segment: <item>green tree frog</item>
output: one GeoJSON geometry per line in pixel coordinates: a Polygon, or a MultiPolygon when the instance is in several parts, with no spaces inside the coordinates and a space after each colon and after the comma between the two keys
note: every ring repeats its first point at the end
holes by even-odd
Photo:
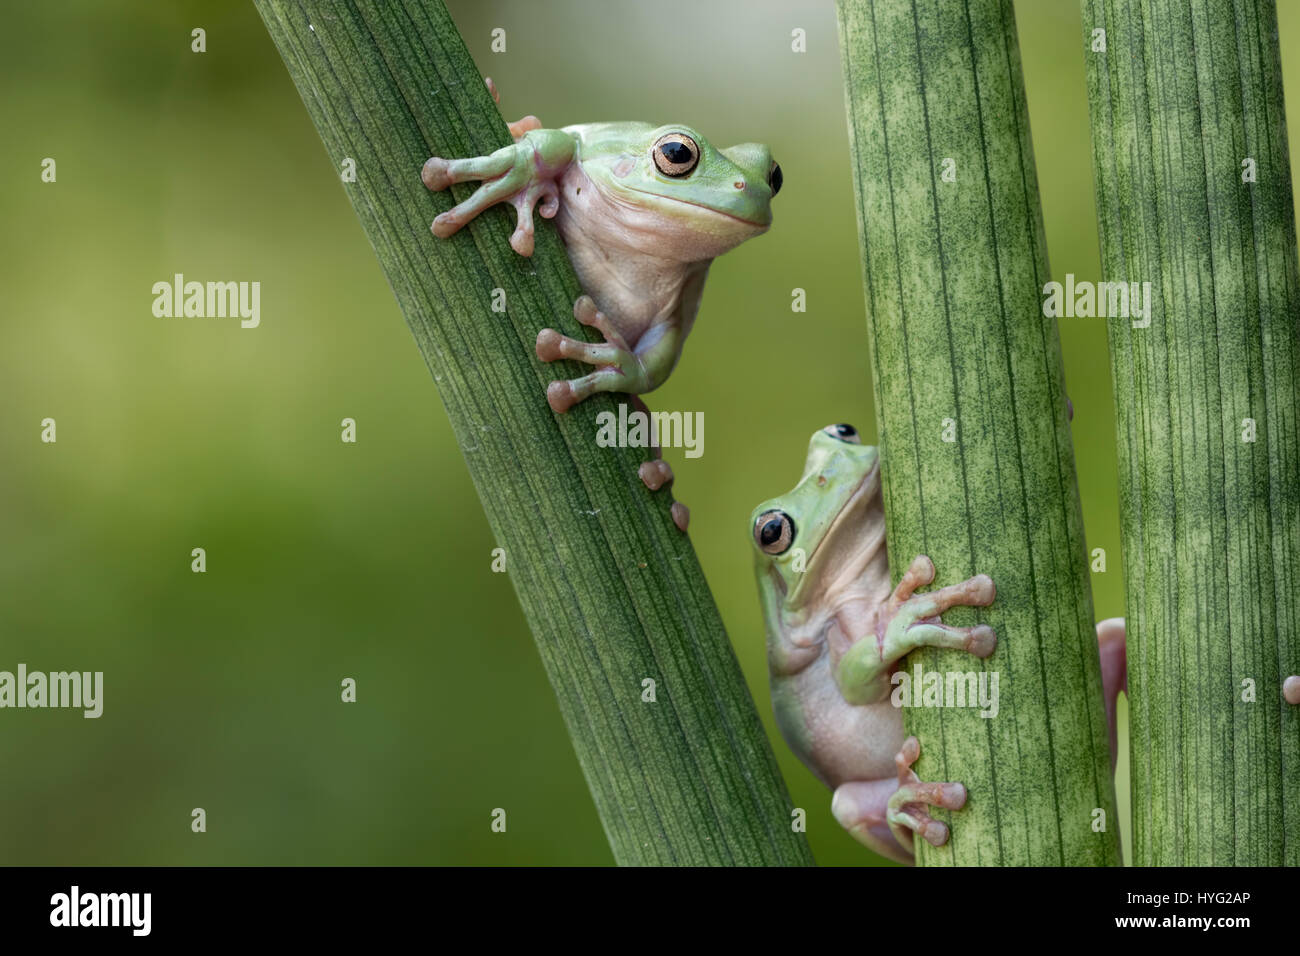
{"type": "Polygon", "coordinates": [[[423,167],[422,180],[433,192],[470,179],[484,183],[465,201],[436,217],[431,228],[436,237],[449,237],[485,209],[504,200],[513,203],[519,213],[510,244],[519,255],[531,256],[534,244],[533,208],[545,218],[554,218],[584,292],[574,306],[575,319],[603,334],[604,344],[579,341],[546,327],[538,335],[535,352],[542,361],[573,359],[595,367],[591,373],[576,379],[550,382],[547,401],[560,414],[598,391],[640,394],[654,390],[670,376],[697,315],[707,270],[714,258],[768,229],[771,222],[770,201],[782,185],[782,174],[766,145],[746,144],[719,150],[689,126],[612,121],[545,130],[534,116],[508,125],[516,143],[484,157],[461,159],[430,158],[423,167]]]}
{"type": "MultiPolygon", "coordinates": [[[[964,806],[968,794],[960,782],[923,782],[911,768],[921,752],[916,737],[904,737],[901,711],[891,703],[892,675],[907,652],[922,646],[956,648],[983,659],[995,653],[997,638],[990,626],[954,627],[942,623],[940,615],[954,606],[986,607],[995,600],[995,583],[984,574],[933,591],[917,593],[936,578],[930,558],[917,555],[895,588],[890,587],[878,449],[861,443],[855,428],[840,423],[813,433],[801,479],[791,492],[757,506],[750,519],[758,585],[765,620],[772,701],[777,723],[790,748],[819,779],[833,789],[832,814],[861,844],[893,860],[911,862],[914,833],[936,846],[947,842],[948,826],[930,816],[927,806],[955,810],[964,806]]],[[[1114,748],[1113,701],[1124,676],[1123,621],[1101,624],[1103,672],[1114,748]]]]}

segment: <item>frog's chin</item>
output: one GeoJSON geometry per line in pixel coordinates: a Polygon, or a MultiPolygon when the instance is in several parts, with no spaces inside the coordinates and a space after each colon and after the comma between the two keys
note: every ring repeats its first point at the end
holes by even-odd
{"type": "MultiPolygon", "coordinates": [[[[804,571],[786,598],[787,607],[793,609],[801,606],[818,593],[833,592],[861,575],[865,563],[877,549],[875,534],[864,537],[864,527],[871,502],[879,488],[880,472],[880,457],[875,461],[854,487],[827,528],[819,544],[809,557],[804,571]],[[813,593],[806,593],[813,587],[813,593]]],[[[883,536],[883,522],[878,532],[883,536]]]]}
{"type": "Polygon", "coordinates": [[[638,204],[644,207],[658,209],[663,215],[676,217],[686,215],[705,221],[716,219],[716,227],[708,231],[715,232],[728,231],[733,233],[739,231],[755,235],[769,228],[772,222],[770,208],[765,216],[749,216],[726,210],[681,196],[654,191],[625,182],[610,181],[612,189],[636,194],[638,204]]]}
{"type": "Polygon", "coordinates": [[[770,213],[765,219],[757,220],[748,218],[710,206],[695,202],[690,200],[673,197],[662,197],[671,202],[687,205],[741,225],[751,228],[756,233],[764,231],[770,227],[771,223],[770,213]]]}

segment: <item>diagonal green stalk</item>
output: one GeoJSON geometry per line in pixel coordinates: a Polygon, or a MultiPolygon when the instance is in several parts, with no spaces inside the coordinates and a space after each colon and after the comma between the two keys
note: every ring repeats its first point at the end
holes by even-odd
{"type": "Polygon", "coordinates": [[[1281,680],[1300,671],[1300,287],[1275,8],[1268,0],[1082,0],[1104,278],[1151,284],[1151,311],[1137,323],[1117,317],[1107,321],[1117,417],[1128,632],[1135,863],[1146,865],[1300,865],[1300,709],[1282,701],[1281,680]]]}
{"type": "MultiPolygon", "coordinates": [[[[539,328],[553,326],[574,337],[587,337],[571,315],[578,286],[561,244],[549,224],[539,223],[534,256],[523,260],[507,244],[514,218],[503,208],[489,210],[451,240],[433,239],[428,224],[452,203],[451,195],[427,193],[418,175],[425,157],[483,156],[510,142],[506,127],[440,0],[316,2],[309,0],[257,0],[256,4],[337,169],[346,157],[356,161],[357,178],[345,188],[431,370],[533,633],[616,859],[623,864],[811,864],[803,834],[792,832],[790,799],[693,550],[669,517],[669,493],[648,494],[636,475],[645,450],[597,448],[595,415],[617,408],[610,396],[597,396],[558,418],[543,399],[546,382],[577,369],[540,364],[532,348],[539,328]],[[505,292],[506,314],[491,310],[495,289],[505,292]],[[655,681],[655,702],[642,701],[646,678],[655,681]]],[[[464,639],[438,633],[433,625],[430,640],[464,639]]]]}
{"type": "Polygon", "coordinates": [[[999,633],[998,651],[984,662],[957,651],[921,650],[908,656],[905,671],[997,672],[1001,697],[998,716],[985,719],[974,709],[916,707],[905,711],[905,725],[922,743],[916,770],[923,779],[961,781],[969,790],[967,807],[950,815],[952,838],[939,849],[918,840],[918,862],[927,865],[1107,865],[1119,863],[1117,826],[1090,589],[1056,323],[1045,317],[1039,293],[1049,276],[1012,4],[1001,0],[839,0],[840,29],[882,459],[890,561],[895,583],[916,554],[929,554],[937,569],[937,586],[987,572],[997,585],[997,600],[988,611],[952,610],[944,621],[957,626],[986,621],[999,633]]]}

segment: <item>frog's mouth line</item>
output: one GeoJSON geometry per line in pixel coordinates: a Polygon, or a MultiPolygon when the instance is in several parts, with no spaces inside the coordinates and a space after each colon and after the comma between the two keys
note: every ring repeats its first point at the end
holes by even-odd
{"type": "Polygon", "coordinates": [[[672,202],[692,206],[716,214],[721,217],[750,226],[756,229],[764,230],[770,227],[771,223],[770,219],[766,222],[753,221],[703,204],[686,199],[652,192],[647,190],[629,186],[628,189],[635,192],[672,202]]]}
{"type": "Polygon", "coordinates": [[[880,458],[878,455],[871,468],[865,473],[827,527],[820,544],[809,557],[804,574],[800,576],[799,585],[792,591],[792,596],[798,596],[804,581],[813,570],[827,543],[835,539],[838,535],[842,526],[847,522],[854,507],[862,500],[873,478],[878,475],[880,467],[880,458]]]}

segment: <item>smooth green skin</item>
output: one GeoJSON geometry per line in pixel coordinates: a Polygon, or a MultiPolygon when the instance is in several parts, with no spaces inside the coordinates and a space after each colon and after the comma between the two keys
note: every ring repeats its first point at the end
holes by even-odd
{"type": "Polygon", "coordinates": [[[690,206],[703,207],[765,229],[772,221],[770,204],[773,194],[767,181],[773,161],[768,147],[757,144],[746,144],[719,150],[692,128],[680,125],[655,126],[642,122],[607,122],[571,126],[560,130],[538,130],[526,134],[525,140],[543,135],[549,144],[561,136],[571,140],[574,159],[594,182],[638,206],[653,207],[687,225],[697,218],[690,206]],[[620,177],[612,171],[623,157],[648,157],[652,146],[663,135],[675,132],[686,133],[701,148],[698,166],[687,176],[676,178],[661,173],[653,161],[637,162],[630,173],[620,177]]]}
{"type": "Polygon", "coordinates": [[[1133,863],[1144,866],[1300,866],[1300,715],[1276,691],[1300,663],[1300,267],[1286,126],[1278,7],[1276,0],[1210,0],[1193,4],[1140,0],[1082,0],[1083,50],[1087,71],[1102,278],[1152,282],[1146,327],[1115,317],[1106,322],[1115,405],[1129,663],[1133,863]],[[1106,34],[1106,52],[1095,49],[1093,30],[1106,34]],[[1247,678],[1257,687],[1258,700],[1243,692],[1247,678]],[[1251,158],[1257,174],[1245,177],[1244,159],[1251,158]],[[1244,441],[1247,417],[1258,430],[1244,441]]]}
{"type": "Polygon", "coordinates": [[[879,476],[880,452],[832,424],[812,435],[802,478],[791,492],[760,504],[749,517],[757,580],[764,613],[773,707],[782,734],[801,761],[835,792],[831,808],[838,821],[862,844],[895,860],[911,862],[914,832],[937,846],[948,840],[947,826],[928,815],[926,805],[952,810],[964,806],[967,791],[959,784],[923,782],[910,768],[921,752],[918,740],[904,740],[901,714],[890,701],[890,672],[909,651],[921,645],[963,649],[984,658],[994,651],[995,637],[988,627],[952,628],[940,622],[940,614],[956,605],[989,605],[995,596],[992,582],[983,575],[944,590],[915,593],[934,579],[934,565],[919,555],[897,588],[891,589],[879,476]],[[793,525],[793,534],[781,553],[766,552],[758,539],[759,530],[777,510],[793,525]]]}
{"type": "Polygon", "coordinates": [[[644,394],[660,386],[673,371],[698,310],[710,261],[768,228],[779,170],[766,146],[748,143],[720,151],[690,127],[633,122],[599,123],[546,130],[531,116],[510,125],[517,142],[487,156],[465,159],[430,158],[421,176],[428,188],[439,191],[454,183],[477,179],[483,183],[469,199],[437,217],[432,228],[435,235],[447,238],[492,204],[509,201],[519,214],[510,245],[523,256],[533,254],[533,208],[555,221],[587,298],[575,304],[575,318],[604,335],[605,343],[591,343],[544,328],[538,335],[536,350],[543,362],[569,358],[596,367],[589,375],[550,383],[546,394],[553,409],[561,414],[598,391],[644,394]],[[677,133],[693,139],[699,154],[694,166],[677,176],[662,172],[655,161],[659,139],[677,133]]]}
{"type": "MultiPolygon", "coordinates": [[[[903,723],[925,743],[917,774],[963,781],[974,796],[953,839],[941,853],[920,845],[920,865],[1112,865],[1120,862],[1101,673],[1057,322],[1042,315],[1042,286],[1050,276],[1014,13],[1008,0],[838,0],[840,34],[877,431],[882,449],[890,560],[896,573],[911,555],[925,553],[941,571],[940,583],[980,570],[997,582],[1000,598],[982,617],[1003,639],[996,664],[1006,682],[997,720],[946,708],[908,708],[903,723]],[[943,180],[944,159],[956,161],[956,183],[943,180]],[[957,427],[954,443],[941,440],[945,418],[957,427]],[[1104,810],[1107,829],[1093,827],[1104,810]]],[[[967,670],[971,662],[948,651],[927,648],[912,661],[930,670],[967,670]]],[[[955,625],[973,620],[960,608],[950,618],[955,625]]]]}
{"type": "Polygon", "coordinates": [[[695,552],[661,508],[649,507],[636,478],[645,449],[595,446],[598,415],[616,408],[605,396],[560,417],[536,399],[545,374],[523,346],[544,317],[576,335],[581,327],[564,314],[581,291],[576,276],[553,230],[538,230],[534,259],[522,265],[506,241],[504,210],[491,210],[452,241],[433,240],[425,231],[431,214],[469,197],[470,188],[432,195],[405,173],[421,155],[480,156],[513,145],[495,105],[441,0],[330,4],[314,30],[300,0],[257,0],[257,5],[330,157],[352,157],[367,174],[344,186],[433,377],[494,535],[508,556],[508,576],[522,606],[616,860],[623,865],[807,865],[813,862],[805,836],[789,826],[791,801],[695,552]],[[642,677],[658,678],[657,703],[640,703],[642,677]],[[492,290],[500,288],[509,304],[505,315],[491,312],[492,290]]]}
{"type": "MultiPolygon", "coordinates": [[[[751,529],[761,514],[773,510],[784,511],[795,522],[796,536],[790,549],[779,555],[768,555],[755,548],[760,596],[765,610],[778,608],[782,603],[790,610],[802,608],[813,583],[830,571],[820,547],[835,519],[879,459],[878,447],[838,441],[823,431],[813,435],[800,481],[791,491],[762,503],[752,511],[749,523],[751,529]],[[802,571],[792,570],[798,551],[803,551],[805,565],[802,571]]],[[[776,620],[772,614],[766,614],[767,620],[776,620]]]]}

